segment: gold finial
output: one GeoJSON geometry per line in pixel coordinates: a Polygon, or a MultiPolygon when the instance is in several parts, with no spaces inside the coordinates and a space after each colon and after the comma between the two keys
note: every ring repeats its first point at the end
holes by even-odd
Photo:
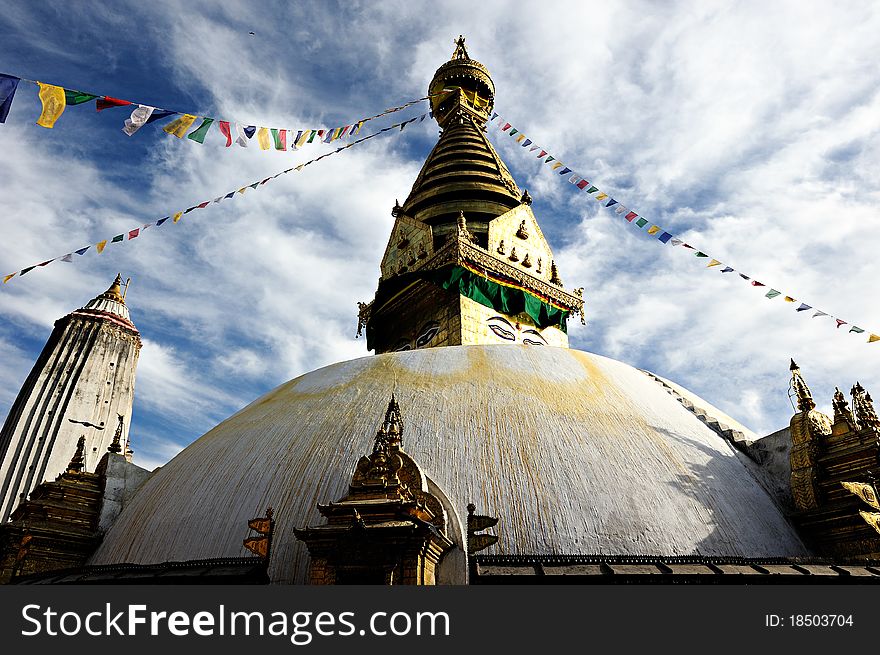
{"type": "Polygon", "coordinates": [[[85,441],[85,437],[83,434],[78,441],[76,450],[67,468],[67,472],[75,474],[81,473],[84,469],[85,465],[84,457],[85,441]]]}
{"type": "Polygon", "coordinates": [[[402,208],[399,202],[396,198],[394,207],[392,209],[391,213],[392,217],[398,217],[402,211],[402,208]]]}
{"type": "Polygon", "coordinates": [[[122,452],[121,438],[123,427],[124,416],[122,414],[118,414],[118,424],[112,442],[108,448],[108,452],[118,454],[122,452]]]}
{"type": "Polygon", "coordinates": [[[393,394],[392,395],[385,416],[382,428],[379,432],[384,433],[386,445],[392,449],[399,449],[402,442],[403,424],[399,406],[393,394]]]}
{"type": "Polygon", "coordinates": [[[450,60],[461,59],[470,59],[465,46],[465,39],[461,34],[456,41],[454,40],[456,47],[450,60]]]}
{"type": "Polygon", "coordinates": [[[467,222],[463,211],[460,212],[457,222],[458,230],[460,237],[467,241],[473,241],[473,238],[469,231],[467,227],[467,222]]]}
{"type": "Polygon", "coordinates": [[[525,205],[530,206],[532,203],[532,198],[529,193],[527,189],[525,189],[522,194],[520,202],[525,205]]]}
{"type": "Polygon", "coordinates": [[[880,430],[880,420],[874,408],[870,394],[868,394],[858,381],[851,391],[853,399],[853,410],[857,421],[860,428],[870,428],[876,430],[880,430]]]}
{"type": "Polygon", "coordinates": [[[815,408],[815,403],[813,400],[811,392],[801,374],[798,365],[791,358],[790,370],[792,373],[792,379],[790,384],[796,395],[798,400],[798,410],[802,412],[806,412],[815,408]]]}

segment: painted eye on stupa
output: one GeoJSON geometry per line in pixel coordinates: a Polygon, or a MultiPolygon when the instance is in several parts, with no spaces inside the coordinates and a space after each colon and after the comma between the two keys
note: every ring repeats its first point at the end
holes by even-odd
{"type": "Polygon", "coordinates": [[[543,336],[536,330],[532,329],[527,329],[523,331],[524,335],[530,335],[530,337],[524,336],[522,342],[527,345],[536,345],[540,346],[547,345],[547,343],[543,336]]]}
{"type": "Polygon", "coordinates": [[[440,327],[438,322],[431,322],[424,325],[416,341],[416,348],[420,348],[423,347],[432,341],[434,337],[438,334],[440,327]]]}
{"type": "Polygon", "coordinates": [[[408,341],[400,340],[394,350],[396,352],[407,351],[412,349],[411,345],[408,341]]]}
{"type": "Polygon", "coordinates": [[[487,320],[488,325],[492,332],[501,338],[508,341],[515,341],[516,337],[513,326],[504,318],[500,316],[495,316],[487,320]]]}

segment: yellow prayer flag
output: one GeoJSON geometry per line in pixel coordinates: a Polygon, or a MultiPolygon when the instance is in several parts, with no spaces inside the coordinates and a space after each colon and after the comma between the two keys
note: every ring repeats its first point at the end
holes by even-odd
{"type": "Polygon", "coordinates": [[[527,136],[521,133],[520,133],[515,140],[518,143],[522,142],[526,137],[527,136]]]}
{"type": "Polygon", "coordinates": [[[259,145],[262,150],[267,150],[271,148],[271,141],[268,129],[264,127],[260,127],[257,133],[257,136],[259,145]]]}
{"type": "Polygon", "coordinates": [[[238,192],[243,195],[247,187],[243,187],[238,190],[238,192]]]}
{"type": "Polygon", "coordinates": [[[297,171],[301,171],[303,168],[305,164],[301,164],[295,167],[296,172],[297,171]]]}
{"type": "Polygon", "coordinates": [[[711,259],[711,260],[707,265],[707,267],[711,267],[720,265],[722,263],[721,262],[715,259],[711,259]]]}
{"type": "Polygon", "coordinates": [[[604,200],[604,199],[608,198],[608,195],[607,194],[603,192],[604,193],[600,193],[594,198],[598,201],[604,200]]]}
{"type": "Polygon", "coordinates": [[[16,275],[18,273],[14,273],[7,275],[3,278],[3,282],[4,284],[6,283],[16,275]]]}
{"type": "Polygon", "coordinates": [[[96,244],[96,249],[99,254],[102,253],[107,244],[107,240],[104,240],[96,244]]]}
{"type": "Polygon", "coordinates": [[[183,138],[188,130],[196,119],[195,115],[184,114],[171,122],[163,128],[165,132],[179,138],[183,138]]]}
{"type": "Polygon", "coordinates": [[[789,296],[785,296],[784,299],[787,302],[796,302],[796,299],[793,298],[789,296]]]}
{"type": "Polygon", "coordinates": [[[173,215],[173,221],[174,223],[178,222],[181,218],[183,214],[183,212],[178,212],[173,215]]]}
{"type": "Polygon", "coordinates": [[[551,166],[552,170],[557,170],[557,169],[562,167],[563,166],[562,162],[556,162],[552,167],[551,166]]]}
{"type": "Polygon", "coordinates": [[[874,342],[880,340],[880,335],[878,335],[871,333],[868,338],[868,343],[874,342]]]}
{"type": "Polygon", "coordinates": [[[40,88],[39,97],[42,103],[42,112],[37,122],[40,126],[51,129],[64,111],[66,106],[66,98],[64,88],[37,82],[40,88]]]}
{"type": "Polygon", "coordinates": [[[307,139],[310,132],[309,130],[303,130],[302,134],[295,144],[297,148],[302,147],[305,143],[307,139]]]}
{"type": "MultiPolygon", "coordinates": [[[[660,227],[655,225],[652,225],[647,231],[648,234],[656,234],[659,230],[660,232],[660,227]]],[[[618,213],[622,213],[622,211],[618,211],[618,213]]]]}

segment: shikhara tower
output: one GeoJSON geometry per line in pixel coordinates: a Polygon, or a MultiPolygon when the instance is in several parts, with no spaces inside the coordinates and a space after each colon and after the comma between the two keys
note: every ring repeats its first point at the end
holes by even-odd
{"type": "Polygon", "coordinates": [[[441,346],[506,343],[519,343],[568,347],[566,320],[571,312],[583,313],[581,291],[565,291],[550,248],[531,209],[529,192],[520,190],[484,132],[494,104],[494,84],[485,66],[469,57],[461,36],[451,59],[439,67],[429,85],[433,115],[442,130],[440,138],[426,160],[403,206],[396,204],[392,211],[396,221],[381,263],[381,276],[374,301],[361,305],[360,323],[366,330],[368,347],[378,353],[441,346]]]}
{"type": "Polygon", "coordinates": [[[52,480],[67,469],[81,436],[85,437],[83,456],[86,470],[92,470],[112,445],[122,450],[127,444],[133,402],[136,366],[141,343],[139,332],[131,321],[121,286],[121,275],[110,287],[81,308],[56,321],[54,329],[12,406],[0,433],[0,522],[7,521],[15,508],[43,481],[52,480]]]}

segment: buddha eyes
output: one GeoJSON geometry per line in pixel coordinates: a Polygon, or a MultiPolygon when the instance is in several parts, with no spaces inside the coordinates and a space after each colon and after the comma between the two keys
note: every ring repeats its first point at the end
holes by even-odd
{"type": "Polygon", "coordinates": [[[541,341],[533,340],[528,338],[524,338],[523,343],[527,345],[532,345],[541,346],[545,345],[545,343],[541,341]]]}
{"type": "Polygon", "coordinates": [[[399,352],[411,350],[411,346],[409,342],[402,341],[398,343],[398,344],[394,349],[395,352],[399,352]]]}
{"type": "Polygon", "coordinates": [[[489,327],[495,334],[503,339],[511,341],[515,341],[516,337],[515,337],[514,333],[498,325],[494,324],[490,324],[489,327]]]}
{"type": "Polygon", "coordinates": [[[422,329],[421,333],[416,340],[416,347],[420,348],[428,344],[439,332],[439,323],[435,322],[432,322],[425,325],[422,329]]]}

